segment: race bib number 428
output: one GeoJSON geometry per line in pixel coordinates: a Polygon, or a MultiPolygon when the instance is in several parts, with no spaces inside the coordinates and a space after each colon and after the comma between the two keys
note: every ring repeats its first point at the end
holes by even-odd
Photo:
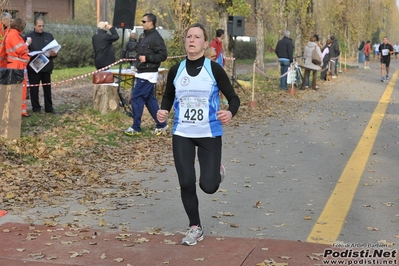
{"type": "Polygon", "coordinates": [[[208,99],[205,97],[184,97],[180,98],[180,109],[181,109],[179,117],[181,122],[186,123],[207,123],[209,119],[208,116],[209,110],[209,106],[208,99]]]}

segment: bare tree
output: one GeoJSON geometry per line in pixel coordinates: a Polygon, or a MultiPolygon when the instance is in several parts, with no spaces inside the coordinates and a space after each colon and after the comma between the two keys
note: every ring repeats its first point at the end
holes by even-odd
{"type": "Polygon", "coordinates": [[[265,49],[264,28],[264,23],[263,16],[264,12],[263,7],[263,0],[255,0],[255,8],[256,30],[256,60],[257,64],[263,72],[265,69],[264,59],[265,49]]]}

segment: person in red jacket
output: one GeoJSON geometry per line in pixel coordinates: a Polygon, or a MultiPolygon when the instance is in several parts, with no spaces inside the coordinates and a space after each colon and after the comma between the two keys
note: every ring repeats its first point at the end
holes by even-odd
{"type": "Polygon", "coordinates": [[[12,17],[10,13],[4,12],[1,17],[0,28],[0,68],[6,68],[7,66],[6,56],[5,45],[5,37],[6,37],[9,30],[12,17]]]}
{"type": "Polygon", "coordinates": [[[216,32],[216,36],[212,41],[210,45],[211,48],[212,46],[215,50],[216,52],[215,58],[210,58],[218,63],[219,63],[223,68],[225,64],[225,60],[223,54],[223,45],[222,41],[225,35],[223,29],[218,29],[216,32]]]}
{"type": "Polygon", "coordinates": [[[364,69],[370,69],[369,65],[370,61],[370,54],[371,48],[370,41],[368,40],[365,45],[364,50],[365,59],[364,64],[364,69]]]}
{"type": "MultiPolygon", "coordinates": [[[[25,29],[26,22],[20,18],[16,18],[10,25],[10,29],[5,40],[6,56],[7,64],[6,68],[19,69],[25,69],[30,59],[29,54],[28,56],[29,51],[28,49],[29,41],[25,42],[21,36],[21,32],[25,29]]],[[[29,117],[29,115],[26,110],[26,101],[27,83],[25,77],[24,81],[22,95],[22,116],[29,117]]]]}

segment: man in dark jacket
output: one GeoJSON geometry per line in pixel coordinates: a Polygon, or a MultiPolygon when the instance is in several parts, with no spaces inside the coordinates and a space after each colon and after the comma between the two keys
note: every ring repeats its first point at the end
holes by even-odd
{"type": "Polygon", "coordinates": [[[156,17],[153,13],[148,13],[143,16],[142,21],[144,32],[140,37],[139,44],[137,48],[137,64],[136,62],[137,73],[135,76],[136,80],[136,84],[132,93],[133,125],[123,132],[128,135],[136,135],[141,134],[141,119],[143,111],[145,105],[156,123],[156,127],[154,133],[156,135],[161,135],[168,127],[165,122],[161,123],[157,120],[156,115],[159,109],[159,105],[154,93],[155,86],[158,78],[158,69],[161,63],[167,59],[167,50],[163,39],[155,28],[156,24],[156,17]]]}
{"type": "Polygon", "coordinates": [[[331,68],[332,78],[337,78],[338,70],[338,58],[340,54],[340,52],[339,45],[335,36],[330,36],[331,44],[330,50],[331,68]]]}
{"type": "Polygon", "coordinates": [[[106,22],[99,22],[97,26],[97,32],[92,38],[92,44],[94,49],[95,57],[95,65],[97,69],[100,69],[108,66],[116,61],[115,58],[114,49],[112,43],[118,40],[119,36],[115,28],[106,22]],[[107,30],[108,28],[111,34],[108,34],[107,30]]]}
{"type": "MultiPolygon", "coordinates": [[[[50,60],[38,73],[30,67],[29,63],[27,68],[29,83],[35,85],[30,87],[30,96],[32,107],[32,111],[36,113],[41,113],[41,106],[39,100],[39,85],[41,81],[44,93],[44,107],[45,112],[54,114],[56,113],[53,107],[51,91],[51,77],[52,71],[54,67],[53,60],[58,54],[53,50],[44,54],[50,60]]],[[[44,31],[44,27],[45,23],[43,18],[37,17],[34,22],[34,30],[25,36],[31,38],[31,43],[29,46],[29,52],[36,51],[40,51],[54,39],[53,34],[44,31]]],[[[30,62],[36,58],[38,56],[33,56],[30,58],[30,62]]]]}
{"type": "Polygon", "coordinates": [[[284,37],[280,40],[278,42],[276,46],[275,51],[276,54],[279,59],[280,67],[280,73],[282,77],[280,79],[280,89],[283,90],[287,90],[287,76],[286,74],[288,70],[290,65],[293,61],[293,45],[292,40],[290,37],[290,31],[286,30],[285,32],[284,30],[284,37]]]}

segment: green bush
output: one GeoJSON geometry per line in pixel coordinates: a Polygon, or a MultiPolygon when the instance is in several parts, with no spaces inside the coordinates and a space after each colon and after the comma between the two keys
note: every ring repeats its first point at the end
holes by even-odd
{"type": "MultiPolygon", "coordinates": [[[[81,67],[94,66],[94,52],[92,44],[92,36],[86,35],[77,35],[70,34],[62,36],[53,36],[62,47],[58,54],[54,65],[56,69],[70,68],[81,67]]],[[[121,49],[121,39],[113,44],[115,53],[115,59],[119,61],[121,49]]]]}
{"type": "Polygon", "coordinates": [[[248,59],[255,59],[256,57],[256,43],[254,42],[250,42],[236,41],[235,46],[235,58],[239,60],[248,59]]]}
{"type": "Polygon", "coordinates": [[[62,47],[58,54],[58,55],[54,62],[54,66],[56,69],[71,68],[79,67],[94,66],[94,52],[91,40],[91,36],[78,36],[69,34],[62,36],[54,36],[57,41],[62,47]]]}

